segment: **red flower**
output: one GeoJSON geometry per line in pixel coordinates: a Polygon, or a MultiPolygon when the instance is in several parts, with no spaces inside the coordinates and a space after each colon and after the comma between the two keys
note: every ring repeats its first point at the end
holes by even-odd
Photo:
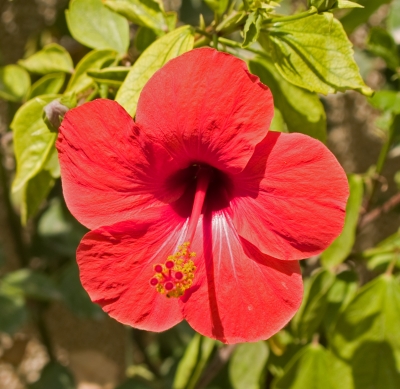
{"type": "Polygon", "coordinates": [[[320,253],[336,238],[342,229],[348,192],[346,176],[335,158],[323,144],[305,135],[267,132],[273,115],[273,102],[270,90],[248,71],[244,62],[232,56],[210,49],[197,49],[172,60],[152,77],[141,93],[135,122],[116,102],[102,99],[90,102],[68,112],[62,124],[57,144],[61,164],[64,195],[69,208],[78,220],[92,230],[83,239],[77,251],[82,283],[92,299],[114,318],[133,327],[155,331],[165,330],[185,319],[201,334],[229,343],[266,339],[277,332],[290,320],[300,305],[303,291],[299,264],[296,260],[320,253]]]}

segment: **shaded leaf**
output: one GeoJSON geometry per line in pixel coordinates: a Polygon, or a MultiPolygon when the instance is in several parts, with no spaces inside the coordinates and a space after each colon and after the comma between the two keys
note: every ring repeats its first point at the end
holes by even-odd
{"type": "Polygon", "coordinates": [[[38,381],[28,387],[30,389],[74,389],[76,388],[72,374],[70,370],[56,362],[49,362],[44,368],[38,381]]]}
{"type": "Polygon", "coordinates": [[[17,65],[9,65],[0,68],[0,99],[3,99],[15,102],[21,102],[27,94],[29,90],[31,82],[29,75],[24,68],[17,65]]]}
{"type": "Polygon", "coordinates": [[[28,314],[23,297],[15,294],[6,294],[3,290],[0,294],[0,332],[5,332],[11,334],[15,333],[25,322],[27,318],[28,314]]]}
{"type": "Polygon", "coordinates": [[[300,339],[310,340],[318,329],[324,317],[327,307],[328,292],[335,280],[335,275],[329,271],[321,269],[310,277],[305,284],[305,290],[302,305],[292,321],[293,328],[300,339]]]}
{"type": "Polygon", "coordinates": [[[82,286],[79,277],[79,270],[75,261],[71,261],[61,273],[59,283],[59,289],[66,304],[73,313],[79,317],[96,319],[100,319],[104,317],[102,309],[91,301],[87,293],[82,286]]]}
{"type": "Polygon", "coordinates": [[[47,301],[61,298],[60,294],[53,281],[53,280],[46,275],[42,273],[28,269],[22,269],[7,274],[3,279],[1,285],[1,289],[7,293],[12,293],[29,298],[47,301]]]}
{"type": "Polygon", "coordinates": [[[238,345],[233,354],[229,366],[229,374],[231,383],[235,389],[240,389],[244,388],[249,389],[257,389],[261,388],[260,384],[265,373],[265,366],[268,358],[269,352],[266,342],[262,341],[255,343],[246,343],[238,345]]]}
{"type": "Polygon", "coordinates": [[[229,0],[204,0],[204,1],[210,9],[219,15],[222,15],[226,10],[228,6],[229,2],[229,0]]]}
{"type": "Polygon", "coordinates": [[[400,114],[400,93],[395,91],[387,90],[382,90],[376,92],[370,99],[369,97],[369,102],[376,108],[382,111],[388,111],[395,114],[400,114]]]}
{"type": "Polygon", "coordinates": [[[300,132],[320,140],[326,143],[326,117],[323,105],[316,94],[292,84],[281,76],[271,61],[263,58],[257,58],[254,60],[249,61],[249,67],[251,72],[259,76],[262,82],[270,88],[274,98],[274,103],[281,113],[286,124],[289,132],[300,132]]]}
{"type": "Polygon", "coordinates": [[[53,44],[46,45],[43,49],[36,53],[26,59],[17,62],[31,73],[45,74],[61,72],[72,73],[73,69],[73,63],[70,55],[66,49],[58,44],[52,43],[53,44]]]}
{"type": "Polygon", "coordinates": [[[66,91],[71,92],[80,93],[89,87],[93,84],[93,79],[87,75],[87,70],[96,70],[101,69],[104,65],[109,63],[115,60],[117,56],[117,52],[113,50],[93,50],[83,57],[76,67],[76,68],[67,86],[66,91]]]}
{"type": "Polygon", "coordinates": [[[324,267],[332,268],[343,262],[351,252],[355,241],[357,225],[360,211],[362,205],[364,190],[362,177],[358,175],[353,174],[348,176],[350,191],[350,195],[346,207],[346,215],[344,227],[341,234],[334,241],[322,254],[321,261],[324,267]]]}
{"type": "Polygon", "coordinates": [[[49,94],[55,94],[59,93],[64,84],[65,78],[65,73],[56,73],[52,74],[49,74],[41,78],[33,84],[29,91],[28,100],[32,99],[37,96],[49,94]]]}
{"type": "Polygon", "coordinates": [[[244,47],[248,47],[252,43],[256,42],[259,36],[262,24],[263,18],[261,14],[259,12],[255,11],[250,13],[246,20],[243,31],[244,39],[242,46],[244,47]]]}
{"type": "Polygon", "coordinates": [[[135,116],[137,104],[141,90],[152,75],[168,61],[173,58],[188,51],[193,48],[194,38],[194,31],[192,27],[188,26],[183,26],[163,36],[148,47],[134,64],[131,68],[124,82],[117,93],[115,100],[124,107],[131,116],[135,116]]]}
{"type": "Polygon", "coordinates": [[[267,33],[260,34],[260,41],[265,49],[270,52],[274,63],[281,75],[291,83],[314,92],[325,94],[353,89],[370,96],[373,91],[365,85],[360,75],[359,70],[354,60],[352,46],[345,33],[339,21],[335,19],[329,14],[323,13],[288,22],[276,22],[269,26],[267,33]]]}
{"type": "Polygon", "coordinates": [[[47,197],[55,182],[51,174],[47,170],[43,170],[29,180],[24,191],[22,196],[21,207],[21,221],[23,225],[26,225],[27,221],[31,218],[35,216],[39,209],[41,204],[47,197]]]}
{"type": "Polygon", "coordinates": [[[195,334],[187,347],[183,356],[179,363],[173,383],[173,389],[185,389],[194,388],[194,387],[202,372],[210,356],[215,344],[215,340],[203,337],[199,334],[195,334]]]}
{"type": "Polygon", "coordinates": [[[158,36],[157,35],[152,29],[145,27],[140,27],[137,32],[135,38],[135,45],[136,49],[140,52],[142,52],[156,40],[158,36]]]}
{"type": "Polygon", "coordinates": [[[125,382],[117,387],[116,389],[153,389],[153,387],[148,385],[142,381],[138,379],[134,378],[130,378],[132,379],[129,379],[125,382]]]}
{"type": "Polygon", "coordinates": [[[378,27],[373,27],[370,31],[367,46],[368,50],[375,55],[380,57],[384,59],[388,67],[395,71],[400,65],[399,62],[399,55],[396,44],[393,38],[385,29],[378,27]]]}
{"type": "Polygon", "coordinates": [[[84,45],[94,49],[108,49],[115,50],[120,53],[126,53],[129,46],[129,28],[127,20],[123,17],[113,12],[106,7],[101,0],[71,0],[66,15],[67,24],[72,36],[79,42],[84,45]]]}
{"type": "Polygon", "coordinates": [[[58,97],[57,95],[45,95],[34,98],[23,105],[17,112],[10,126],[14,133],[14,148],[17,164],[17,171],[12,188],[14,192],[19,190],[42,169],[53,149],[56,137],[56,134],[49,131],[42,117],[44,106],[58,97]]]}
{"type": "Polygon", "coordinates": [[[275,389],[303,389],[307,388],[324,389],[331,389],[332,387],[330,371],[330,359],[328,351],[320,345],[316,344],[312,344],[299,351],[293,358],[285,369],[283,376],[274,381],[272,388],[275,389]]]}
{"type": "Polygon", "coordinates": [[[391,0],[357,0],[357,4],[358,3],[365,8],[359,9],[353,9],[344,16],[340,20],[346,32],[349,34],[355,30],[358,26],[367,22],[369,18],[378,8],[384,4],[387,4],[391,2],[391,0]]]}
{"type": "Polygon", "coordinates": [[[154,0],[104,0],[104,4],[109,8],[125,17],[137,25],[147,27],[160,32],[165,32],[168,30],[168,26],[165,15],[160,5],[160,3],[154,0]]]}
{"type": "Polygon", "coordinates": [[[334,332],[331,337],[331,346],[336,355],[343,360],[352,365],[354,388],[359,389],[368,387],[375,388],[395,389],[400,387],[400,334],[398,330],[400,321],[400,284],[392,275],[384,274],[363,286],[355,297],[339,318],[334,332]]]}
{"type": "Polygon", "coordinates": [[[337,0],[308,0],[308,5],[310,6],[308,7],[313,6],[318,9],[319,12],[323,12],[329,10],[333,8],[337,2],[337,0]]]}

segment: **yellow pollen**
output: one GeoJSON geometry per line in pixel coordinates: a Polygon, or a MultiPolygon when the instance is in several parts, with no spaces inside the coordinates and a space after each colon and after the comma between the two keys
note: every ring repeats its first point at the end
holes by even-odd
{"type": "Polygon", "coordinates": [[[166,262],[163,264],[158,264],[154,265],[155,274],[149,283],[160,293],[165,294],[167,298],[173,297],[177,298],[182,296],[188,288],[192,285],[196,268],[192,259],[196,256],[196,252],[190,252],[190,242],[186,242],[178,247],[178,251],[174,254],[168,256],[166,262]]]}

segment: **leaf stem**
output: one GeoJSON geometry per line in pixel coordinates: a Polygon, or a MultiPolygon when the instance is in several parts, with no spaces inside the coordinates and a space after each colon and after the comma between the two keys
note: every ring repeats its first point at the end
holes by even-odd
{"type": "Polygon", "coordinates": [[[231,40],[226,38],[220,37],[219,39],[219,43],[220,43],[233,48],[236,48],[248,51],[264,57],[268,57],[268,55],[264,52],[261,50],[255,49],[251,47],[249,47],[243,48],[241,43],[234,41],[231,40]]]}

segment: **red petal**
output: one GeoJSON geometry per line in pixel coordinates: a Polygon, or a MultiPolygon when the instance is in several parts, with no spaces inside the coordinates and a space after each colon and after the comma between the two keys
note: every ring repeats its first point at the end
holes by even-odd
{"type": "Polygon", "coordinates": [[[224,171],[237,172],[243,170],[257,145],[266,135],[273,115],[273,100],[269,89],[261,83],[257,77],[249,73],[245,62],[233,56],[208,48],[203,48],[191,51],[169,62],[152,77],[141,92],[136,117],[136,121],[150,138],[161,145],[184,166],[194,162],[203,162],[224,171]]]}
{"type": "Polygon", "coordinates": [[[334,156],[321,142],[301,134],[288,134],[270,132],[258,146],[246,169],[234,178],[235,189],[231,206],[234,223],[239,235],[252,243],[264,253],[280,259],[295,260],[318,254],[328,247],[341,232],[344,224],[346,202],[348,197],[348,183],[344,171],[334,156]]]}
{"type": "Polygon", "coordinates": [[[169,299],[155,290],[149,283],[155,273],[153,269],[154,264],[165,262],[167,256],[175,252],[178,244],[182,243],[183,220],[171,213],[163,215],[157,222],[150,216],[142,215],[142,221],[135,221],[123,222],[107,227],[102,227],[86,234],[77,250],[77,257],[82,284],[93,301],[101,305],[103,309],[112,317],[121,322],[137,328],[154,331],[163,331],[182,321],[182,314],[177,299],[173,298],[169,299]]]}
{"type": "Polygon", "coordinates": [[[69,209],[80,222],[91,229],[104,225],[109,225],[132,218],[139,208],[164,204],[157,199],[169,200],[178,198],[183,188],[169,186],[167,191],[164,184],[166,178],[175,166],[161,150],[153,151],[149,143],[145,143],[139,129],[123,108],[113,101],[102,99],[87,103],[68,112],[62,123],[57,143],[61,168],[64,195],[69,209]]]}
{"type": "Polygon", "coordinates": [[[299,263],[281,261],[263,254],[248,242],[240,241],[229,217],[220,212],[213,215],[212,223],[208,218],[198,228],[204,235],[204,242],[198,233],[193,243],[193,248],[197,253],[194,284],[181,299],[185,318],[194,329],[204,335],[227,343],[250,342],[268,338],[280,330],[293,316],[301,303],[303,291],[299,263]]]}

